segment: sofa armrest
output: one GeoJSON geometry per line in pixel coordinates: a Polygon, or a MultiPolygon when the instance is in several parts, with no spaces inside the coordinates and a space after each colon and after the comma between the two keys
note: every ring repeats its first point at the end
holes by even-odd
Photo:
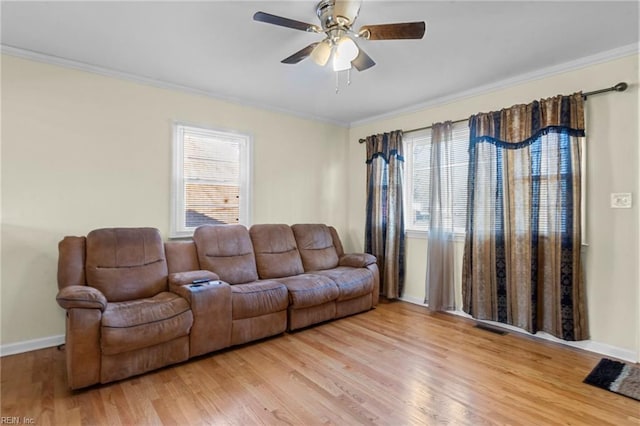
{"type": "Polygon", "coordinates": [[[202,280],[215,281],[219,280],[219,276],[211,271],[203,270],[193,270],[195,271],[190,271],[173,273],[169,274],[169,284],[174,292],[173,288],[182,286],[192,284],[196,281],[202,280]]]}
{"type": "Polygon", "coordinates": [[[360,267],[366,267],[369,265],[376,263],[376,257],[370,254],[364,253],[354,253],[350,254],[346,254],[340,257],[339,262],[339,266],[360,267]]]}
{"type": "Polygon", "coordinates": [[[59,250],[57,276],[58,286],[59,289],[69,286],[76,285],[80,286],[86,284],[85,272],[86,252],[86,237],[80,237],[66,236],[59,242],[58,249],[59,250]]]}
{"type": "Polygon", "coordinates": [[[74,308],[97,309],[104,311],[107,306],[107,298],[97,289],[89,286],[79,285],[72,285],[63,288],[59,291],[56,300],[61,307],[67,310],[74,308]]]}
{"type": "MultiPolygon", "coordinates": [[[[181,280],[173,276],[173,282],[170,286],[170,290],[188,301],[192,310],[194,321],[190,333],[190,358],[231,346],[232,305],[230,284],[212,278],[209,282],[192,284],[193,279],[203,278],[202,274],[183,275],[181,280]],[[185,284],[177,284],[181,282],[185,284]]],[[[191,271],[195,273],[203,271],[191,271]]]]}

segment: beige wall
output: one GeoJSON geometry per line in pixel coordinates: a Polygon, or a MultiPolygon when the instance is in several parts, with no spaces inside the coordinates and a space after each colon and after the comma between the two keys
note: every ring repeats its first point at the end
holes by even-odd
{"type": "Polygon", "coordinates": [[[346,228],[346,128],[176,91],[162,89],[3,55],[2,61],[2,229],[1,290],[1,345],[64,334],[64,311],[55,303],[57,244],[64,235],[84,235],[93,228],[117,226],[150,226],[159,228],[165,239],[169,230],[172,121],[176,120],[193,124],[248,133],[253,137],[253,223],[323,222],[333,224],[340,230],[346,228]]]}
{"type": "MultiPolygon", "coordinates": [[[[318,221],[337,225],[348,251],[362,250],[365,201],[364,145],[356,143],[360,137],[391,129],[420,127],[436,121],[462,118],[481,111],[488,111],[560,93],[598,89],[625,80],[633,85],[627,92],[590,97],[587,104],[589,144],[587,206],[588,243],[586,265],[592,340],[640,353],[639,217],[638,82],[638,56],[628,57],[434,107],[346,129],[330,125],[186,93],[162,89],[2,55],[2,169],[1,345],[63,334],[65,313],[55,304],[57,243],[65,235],[80,235],[102,226],[156,226],[167,237],[169,226],[171,125],[173,120],[249,133],[254,143],[253,223],[318,221]],[[610,192],[633,192],[635,206],[628,210],[609,209],[610,192]]],[[[418,301],[424,299],[425,240],[409,239],[406,296],[418,301]]]]}
{"type": "MultiPolygon", "coordinates": [[[[586,282],[588,295],[589,323],[593,341],[625,350],[640,355],[640,333],[639,210],[640,196],[639,190],[638,56],[634,55],[608,62],[579,69],[430,108],[375,121],[352,128],[349,135],[349,190],[348,231],[343,233],[345,239],[353,244],[349,249],[361,249],[363,240],[365,195],[365,148],[356,140],[371,134],[398,129],[408,129],[426,126],[438,121],[462,119],[478,112],[485,112],[560,94],[569,94],[576,91],[589,91],[611,86],[621,81],[627,81],[631,86],[626,92],[591,96],[587,102],[588,137],[587,208],[586,282]],[[633,207],[629,209],[610,209],[609,202],[611,192],[631,192],[634,198],[633,207]]],[[[407,279],[405,297],[414,300],[424,300],[424,285],[426,241],[409,238],[407,245],[407,279]]]]}

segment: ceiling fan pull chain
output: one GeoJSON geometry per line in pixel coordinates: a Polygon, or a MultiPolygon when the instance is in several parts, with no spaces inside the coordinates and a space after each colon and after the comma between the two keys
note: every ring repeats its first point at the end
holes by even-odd
{"type": "Polygon", "coordinates": [[[336,77],[335,88],[335,93],[338,94],[339,92],[339,73],[337,70],[335,73],[336,77]]]}
{"type": "Polygon", "coordinates": [[[350,76],[351,78],[351,69],[348,69],[347,72],[347,85],[349,86],[351,83],[350,76]]]}

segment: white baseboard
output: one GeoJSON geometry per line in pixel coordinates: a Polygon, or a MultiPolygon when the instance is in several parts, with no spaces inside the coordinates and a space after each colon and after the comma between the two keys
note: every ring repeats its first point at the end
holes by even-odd
{"type": "Polygon", "coordinates": [[[57,335],[48,337],[13,343],[4,345],[0,345],[0,357],[22,353],[46,348],[60,345],[65,343],[65,335],[57,335]]]}
{"type": "MultiPolygon", "coordinates": [[[[490,321],[484,321],[474,320],[484,323],[486,323],[498,328],[502,328],[506,330],[524,334],[538,338],[551,341],[573,347],[623,360],[634,363],[640,362],[636,351],[622,348],[607,344],[591,340],[579,341],[567,341],[563,340],[544,332],[539,332],[535,334],[531,334],[517,327],[506,324],[490,321]]],[[[410,303],[422,306],[426,306],[421,299],[410,297],[403,297],[399,299],[410,303]]],[[[462,311],[447,311],[450,313],[467,318],[474,319],[469,315],[462,311]]]]}
{"type": "Polygon", "coordinates": [[[403,296],[399,298],[399,300],[414,304],[419,305],[426,307],[427,305],[425,304],[423,299],[410,296],[403,296]]]}
{"type": "Polygon", "coordinates": [[[622,348],[603,343],[590,340],[570,342],[559,339],[545,332],[539,332],[533,337],[538,337],[555,342],[564,344],[569,346],[620,359],[633,363],[640,362],[635,351],[622,348]]]}

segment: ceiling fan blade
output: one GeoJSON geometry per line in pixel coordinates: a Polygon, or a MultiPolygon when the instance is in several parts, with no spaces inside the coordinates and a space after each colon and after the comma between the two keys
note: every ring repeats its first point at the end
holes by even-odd
{"type": "Polygon", "coordinates": [[[425,22],[410,22],[408,23],[399,23],[375,25],[367,25],[360,28],[359,35],[362,37],[369,40],[411,39],[421,39],[424,35],[426,28],[425,22]]]}
{"type": "Polygon", "coordinates": [[[351,62],[352,66],[356,68],[359,71],[363,71],[374,66],[376,63],[359,47],[359,53],[357,57],[351,62]]]}
{"type": "Polygon", "coordinates": [[[318,32],[318,26],[282,17],[259,11],[254,14],[253,19],[257,21],[271,24],[304,31],[318,32]]]}
{"type": "Polygon", "coordinates": [[[287,64],[296,64],[309,56],[313,50],[319,43],[318,41],[307,46],[299,51],[288,57],[282,60],[281,62],[287,64]]]}

